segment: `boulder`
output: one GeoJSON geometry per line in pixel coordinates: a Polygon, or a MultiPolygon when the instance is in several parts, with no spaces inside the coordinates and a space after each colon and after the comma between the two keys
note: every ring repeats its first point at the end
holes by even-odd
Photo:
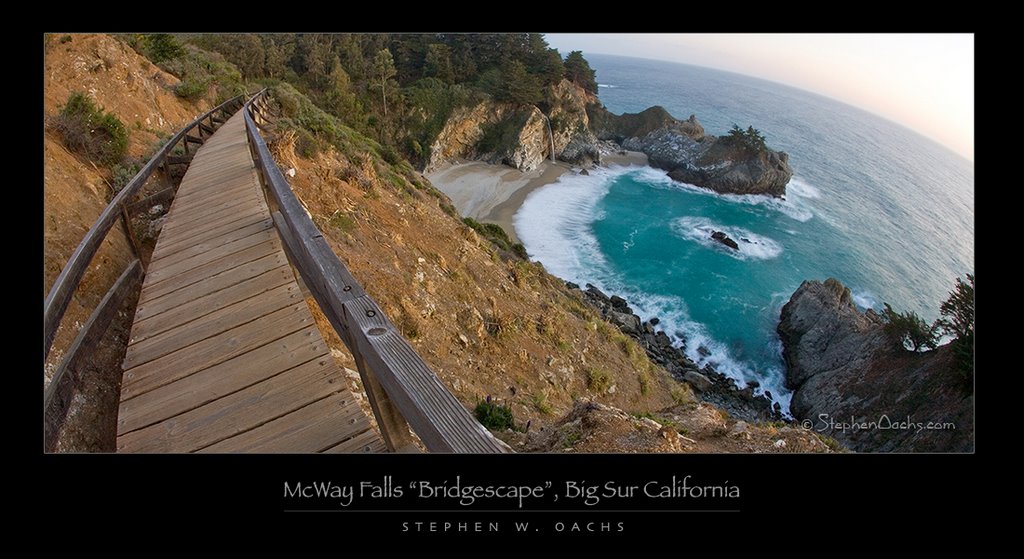
{"type": "Polygon", "coordinates": [[[721,231],[714,231],[711,236],[712,239],[717,241],[722,244],[734,250],[738,250],[739,248],[738,244],[725,233],[721,231]]]}
{"type": "Polygon", "coordinates": [[[635,315],[623,313],[612,310],[607,313],[607,320],[624,332],[630,334],[639,335],[640,331],[640,319],[635,315]]]}
{"type": "Polygon", "coordinates": [[[713,387],[713,383],[707,376],[695,371],[689,370],[684,373],[683,380],[688,383],[700,392],[709,392],[713,387]]]}

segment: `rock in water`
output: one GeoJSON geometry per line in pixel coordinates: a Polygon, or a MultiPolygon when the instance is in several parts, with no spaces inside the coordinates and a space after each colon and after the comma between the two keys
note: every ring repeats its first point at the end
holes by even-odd
{"type": "Polygon", "coordinates": [[[730,248],[734,250],[738,250],[739,248],[738,244],[734,240],[727,236],[724,232],[720,231],[714,231],[711,236],[711,238],[730,248]]]}

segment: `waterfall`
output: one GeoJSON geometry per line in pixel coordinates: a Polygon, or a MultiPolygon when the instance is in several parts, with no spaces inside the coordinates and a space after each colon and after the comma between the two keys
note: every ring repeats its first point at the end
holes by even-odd
{"type": "Polygon", "coordinates": [[[550,120],[547,116],[542,114],[544,117],[548,127],[551,149],[551,159],[552,163],[556,163],[555,154],[555,147],[552,129],[551,125],[550,120]]]}

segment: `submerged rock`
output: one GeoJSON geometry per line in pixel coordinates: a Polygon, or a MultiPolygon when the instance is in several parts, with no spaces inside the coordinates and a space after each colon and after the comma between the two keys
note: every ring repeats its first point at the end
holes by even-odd
{"type": "Polygon", "coordinates": [[[734,250],[738,250],[739,248],[738,244],[725,233],[721,231],[714,231],[711,236],[712,239],[717,241],[722,244],[734,250]]]}

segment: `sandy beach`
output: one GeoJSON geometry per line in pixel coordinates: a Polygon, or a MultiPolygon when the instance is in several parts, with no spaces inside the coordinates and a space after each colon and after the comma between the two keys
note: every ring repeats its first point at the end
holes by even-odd
{"type": "MultiPolygon", "coordinates": [[[[462,216],[500,225],[515,242],[519,242],[512,222],[512,218],[530,193],[539,188],[555,182],[566,172],[574,172],[574,168],[567,163],[546,161],[533,171],[525,172],[503,165],[475,162],[451,164],[425,175],[433,185],[447,195],[462,216]]],[[[647,165],[647,156],[638,152],[626,152],[626,156],[616,153],[602,155],[603,165],[647,165]]]]}

